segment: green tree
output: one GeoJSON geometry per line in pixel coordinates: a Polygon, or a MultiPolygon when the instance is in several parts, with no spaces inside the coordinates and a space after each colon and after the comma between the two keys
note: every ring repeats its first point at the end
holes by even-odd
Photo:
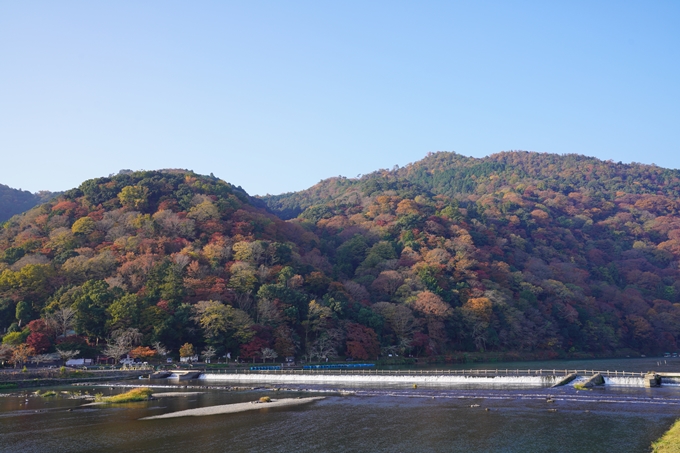
{"type": "Polygon", "coordinates": [[[358,234],[341,245],[337,250],[335,260],[338,272],[347,276],[353,276],[355,268],[364,260],[368,246],[368,245],[364,236],[358,234]]]}
{"type": "Polygon", "coordinates": [[[236,339],[239,343],[245,343],[252,337],[254,333],[250,328],[253,324],[252,320],[249,315],[241,310],[222,303],[217,301],[201,301],[194,306],[195,318],[196,322],[201,326],[207,339],[217,343],[220,340],[225,341],[232,337],[236,339]]]}
{"type": "Polygon", "coordinates": [[[115,299],[116,295],[106,282],[99,280],[90,280],[77,289],[72,296],[72,303],[71,307],[76,311],[76,331],[98,340],[104,338],[106,333],[106,322],[108,318],[107,309],[115,299]]]}
{"type": "Polygon", "coordinates": [[[88,217],[82,217],[74,222],[71,228],[72,233],[75,235],[88,235],[94,231],[96,226],[95,222],[92,218],[88,217]]]}
{"type": "Polygon", "coordinates": [[[18,332],[11,332],[6,334],[2,339],[2,344],[13,346],[16,346],[25,342],[27,338],[30,334],[30,330],[26,329],[24,331],[18,332]]]}
{"type": "Polygon", "coordinates": [[[107,309],[109,319],[107,323],[110,329],[129,327],[138,328],[140,327],[141,315],[144,307],[139,298],[136,294],[127,294],[115,300],[107,309]]]}
{"type": "Polygon", "coordinates": [[[258,282],[254,268],[249,264],[242,262],[240,263],[234,263],[231,267],[231,277],[229,281],[228,286],[237,292],[243,294],[254,291],[255,286],[258,282]]]}
{"type": "Polygon", "coordinates": [[[142,210],[146,208],[148,201],[149,191],[148,187],[136,185],[136,186],[125,186],[118,195],[118,198],[123,206],[136,210],[142,210]]]}
{"type": "Polygon", "coordinates": [[[0,293],[4,292],[12,295],[13,300],[22,300],[30,302],[36,312],[41,310],[45,301],[50,297],[54,290],[52,283],[56,273],[54,268],[48,264],[30,264],[23,267],[18,271],[13,271],[9,269],[4,270],[0,275],[0,293]]]}
{"type": "Polygon", "coordinates": [[[32,312],[30,304],[25,301],[21,301],[16,304],[15,316],[18,322],[19,326],[26,323],[31,320],[32,316],[32,312]]]}

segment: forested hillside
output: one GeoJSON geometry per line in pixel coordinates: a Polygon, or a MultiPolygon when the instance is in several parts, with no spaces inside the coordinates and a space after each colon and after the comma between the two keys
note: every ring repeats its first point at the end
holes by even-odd
{"type": "Polygon", "coordinates": [[[14,189],[0,183],[0,222],[4,222],[14,215],[24,212],[40,203],[48,200],[53,195],[49,192],[41,192],[36,194],[26,191],[14,189]]]}
{"type": "Polygon", "coordinates": [[[517,151],[501,153],[478,159],[447,152],[430,153],[425,159],[391,171],[380,170],[357,179],[338,177],[327,179],[308,189],[298,192],[262,197],[270,210],[285,219],[297,217],[302,211],[311,206],[328,203],[339,204],[367,192],[372,193],[377,190],[399,190],[404,193],[404,187],[418,186],[435,194],[443,194],[464,202],[470,194],[484,194],[502,187],[523,184],[532,184],[565,193],[585,189],[609,196],[615,196],[618,191],[635,194],[655,194],[659,192],[671,197],[680,197],[680,171],[642,164],[621,164],[580,155],[559,155],[517,151]]]}
{"type": "Polygon", "coordinates": [[[142,172],[92,180],[5,223],[0,238],[0,329],[9,329],[3,340],[5,355],[28,346],[37,352],[72,348],[91,355],[103,350],[110,355],[168,349],[176,354],[182,344],[192,344],[196,350],[254,359],[293,356],[315,359],[347,356],[366,360],[387,355],[439,356],[459,351],[508,351],[546,356],[609,354],[630,350],[647,353],[676,349],[680,327],[680,286],[678,263],[680,256],[680,172],[652,166],[618,164],[575,155],[562,156],[511,151],[480,159],[439,152],[404,168],[381,171],[356,179],[334,178],[305,191],[257,200],[225,182],[186,171],[142,172]],[[293,218],[285,221],[270,212],[293,218]]]}

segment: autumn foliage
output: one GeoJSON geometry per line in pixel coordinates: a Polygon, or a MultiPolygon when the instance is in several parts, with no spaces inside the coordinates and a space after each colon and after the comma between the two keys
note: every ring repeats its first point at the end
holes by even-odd
{"type": "Polygon", "coordinates": [[[2,342],[12,347],[23,345],[34,352],[48,352],[65,343],[93,355],[124,333],[132,340],[120,346],[133,356],[147,357],[161,345],[176,354],[184,345],[195,345],[195,352],[211,348],[220,356],[260,359],[264,353],[323,360],[344,355],[366,360],[390,354],[422,356],[459,351],[549,351],[555,354],[608,354],[623,350],[646,352],[676,349],[680,335],[680,202],[680,171],[636,164],[626,165],[573,155],[561,156],[509,151],[479,160],[450,153],[435,153],[407,167],[379,171],[358,179],[331,178],[306,191],[258,199],[219,179],[181,170],[130,172],[92,180],[5,222],[0,233],[0,330],[8,330],[2,342]]]}

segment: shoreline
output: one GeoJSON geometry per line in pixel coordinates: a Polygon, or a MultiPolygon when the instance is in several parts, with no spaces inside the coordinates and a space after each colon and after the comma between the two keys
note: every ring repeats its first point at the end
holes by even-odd
{"type": "Polygon", "coordinates": [[[6,388],[0,388],[2,390],[28,389],[38,387],[54,387],[72,385],[93,383],[102,382],[106,382],[114,380],[137,380],[141,373],[131,373],[112,373],[102,376],[94,376],[70,378],[49,377],[45,378],[32,378],[12,380],[4,380],[0,382],[6,388]]]}
{"type": "Polygon", "coordinates": [[[677,419],[671,426],[661,437],[653,442],[651,446],[652,448],[652,453],[676,453],[680,452],[680,419],[677,419]]]}

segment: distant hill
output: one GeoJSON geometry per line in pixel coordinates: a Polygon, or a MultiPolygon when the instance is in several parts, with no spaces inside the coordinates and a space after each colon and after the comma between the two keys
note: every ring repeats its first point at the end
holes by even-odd
{"type": "Polygon", "coordinates": [[[575,154],[561,155],[520,151],[498,153],[482,158],[467,157],[451,152],[430,153],[422,160],[394,170],[381,170],[356,178],[335,177],[324,180],[310,188],[301,191],[261,197],[271,211],[284,218],[294,218],[308,207],[329,202],[336,204],[377,191],[396,190],[403,192],[407,186],[415,190],[424,190],[463,200],[470,194],[482,193],[519,182],[535,184],[568,193],[576,188],[593,190],[613,196],[620,191],[633,194],[655,194],[659,192],[672,197],[680,197],[680,171],[650,165],[617,163],[575,154]]]}
{"type": "Polygon", "coordinates": [[[583,156],[506,152],[479,159],[438,152],[402,168],[377,171],[358,179],[332,178],[301,192],[257,198],[224,181],[185,170],[130,172],[88,181],[7,221],[0,230],[0,332],[8,331],[2,342],[13,347],[24,342],[39,350],[70,347],[91,355],[102,352],[102,345],[129,339],[127,346],[166,347],[175,353],[187,342],[199,351],[252,359],[295,356],[313,360],[346,356],[364,360],[393,355],[441,360],[454,354],[491,352],[520,357],[571,357],[675,351],[680,338],[680,172],[655,166],[608,162],[583,156]]]}
{"type": "Polygon", "coordinates": [[[0,184],[0,222],[4,222],[12,216],[28,210],[38,204],[47,200],[54,195],[50,192],[41,192],[34,194],[30,192],[11,188],[5,185],[0,184]]]}

